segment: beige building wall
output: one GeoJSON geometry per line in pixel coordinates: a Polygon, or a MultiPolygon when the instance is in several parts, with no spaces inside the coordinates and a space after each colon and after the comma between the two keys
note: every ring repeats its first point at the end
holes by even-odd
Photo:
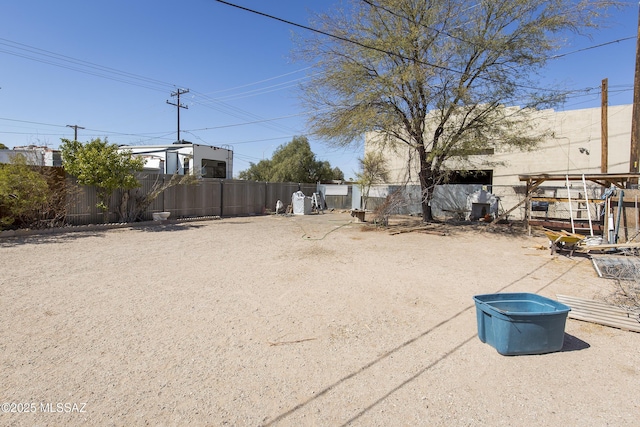
{"type": "MultiPolygon", "coordinates": [[[[525,183],[519,180],[519,175],[532,174],[588,174],[601,173],[601,108],[596,108],[565,111],[543,110],[535,113],[532,119],[541,130],[547,130],[550,136],[543,141],[532,151],[497,151],[491,156],[472,156],[471,162],[475,164],[475,169],[493,169],[492,192],[500,197],[504,209],[514,206],[523,198],[522,192],[514,191],[514,187],[522,187],[525,183]],[[482,163],[487,160],[502,164],[488,167],[482,163]]],[[[608,173],[629,173],[630,142],[632,109],[630,105],[608,106],[608,173]]],[[[387,159],[390,172],[390,184],[396,185],[409,184],[417,185],[418,160],[410,157],[411,152],[404,143],[392,146],[388,143],[382,151],[387,159]]],[[[375,140],[380,137],[374,133],[367,133],[365,137],[365,152],[382,150],[375,140]]],[[[545,186],[547,195],[560,197],[554,187],[561,187],[562,183],[554,182],[545,186]]],[[[513,217],[521,219],[524,213],[524,207],[514,212],[513,217]]],[[[582,187],[582,183],[572,183],[570,187],[578,193],[582,187]]],[[[593,192],[598,195],[601,188],[592,188],[593,192]]]]}
{"type": "Polygon", "coordinates": [[[365,134],[365,155],[370,152],[382,152],[386,160],[386,165],[389,172],[389,182],[386,184],[397,185],[408,185],[419,184],[417,173],[419,169],[419,163],[415,156],[406,144],[402,143],[393,144],[391,143],[381,143],[379,134],[375,132],[369,132],[365,134]]]}
{"type": "MultiPolygon", "coordinates": [[[[601,108],[595,108],[556,112],[552,110],[541,111],[538,120],[540,126],[551,131],[552,135],[540,144],[535,150],[528,152],[499,152],[492,157],[496,160],[505,162],[505,166],[494,167],[493,185],[519,185],[518,174],[588,174],[601,173],[602,140],[601,135],[601,108]]],[[[629,173],[630,142],[632,105],[608,106],[608,173],[629,173]]]]}
{"type": "MultiPolygon", "coordinates": [[[[549,130],[552,136],[541,142],[534,151],[498,151],[488,159],[503,163],[489,168],[494,170],[493,184],[497,186],[507,185],[512,186],[521,184],[517,176],[524,174],[584,174],[601,172],[601,108],[590,108],[578,110],[564,111],[544,110],[537,113],[535,119],[539,128],[549,130]]],[[[632,104],[608,107],[609,158],[608,173],[625,173],[629,171],[629,160],[632,106],[632,104]]],[[[411,159],[409,148],[405,144],[387,145],[384,151],[391,173],[390,184],[417,183],[418,159],[411,159]]],[[[365,137],[365,152],[381,150],[375,142],[378,137],[375,133],[367,133],[365,137]]],[[[482,165],[485,156],[478,156],[473,160],[480,170],[488,167],[482,165]]]]}

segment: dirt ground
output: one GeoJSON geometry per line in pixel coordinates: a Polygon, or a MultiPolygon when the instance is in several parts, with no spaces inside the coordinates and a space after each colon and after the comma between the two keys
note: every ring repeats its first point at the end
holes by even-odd
{"type": "Polygon", "coordinates": [[[558,294],[597,299],[612,290],[612,283],[597,276],[588,257],[549,254],[546,238],[485,231],[486,227],[440,228],[437,233],[368,231],[344,212],[320,215],[251,217],[138,226],[129,228],[0,239],[0,425],[108,425],[357,426],[556,426],[561,425],[636,426],[640,415],[640,334],[568,319],[563,351],[533,356],[503,356],[478,339],[474,294],[525,291],[553,298],[558,294]]]}

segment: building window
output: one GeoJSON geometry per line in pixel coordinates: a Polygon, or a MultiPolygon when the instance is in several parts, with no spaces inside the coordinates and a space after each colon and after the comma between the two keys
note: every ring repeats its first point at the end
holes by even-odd
{"type": "Polygon", "coordinates": [[[453,171],[449,177],[447,184],[471,184],[492,185],[493,170],[475,170],[473,171],[453,171]]]}
{"type": "Polygon", "coordinates": [[[207,159],[202,159],[201,166],[201,172],[203,178],[226,178],[226,162],[222,161],[213,160],[207,159]]]}
{"type": "Polygon", "coordinates": [[[53,157],[53,162],[52,166],[61,167],[62,165],[62,159],[61,152],[59,151],[54,151],[53,154],[52,159],[53,157]]]}

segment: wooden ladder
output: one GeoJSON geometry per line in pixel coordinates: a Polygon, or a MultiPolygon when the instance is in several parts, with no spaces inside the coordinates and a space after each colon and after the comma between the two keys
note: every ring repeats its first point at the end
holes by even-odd
{"type": "Polygon", "coordinates": [[[586,175],[582,174],[583,198],[576,199],[578,206],[575,210],[577,216],[582,212],[586,212],[588,220],[589,227],[576,227],[574,220],[574,216],[573,201],[571,197],[571,188],[570,188],[568,175],[566,175],[566,185],[568,200],[569,208],[569,212],[571,223],[572,233],[576,234],[576,230],[589,230],[590,236],[594,237],[590,206],[586,183],[585,176],[586,175]],[[581,207],[582,204],[585,207],[581,207]]]}

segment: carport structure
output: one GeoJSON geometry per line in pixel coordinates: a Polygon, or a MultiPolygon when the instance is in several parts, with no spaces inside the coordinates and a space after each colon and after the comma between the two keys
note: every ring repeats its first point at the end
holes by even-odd
{"type": "Polygon", "coordinates": [[[632,185],[637,185],[640,178],[640,173],[621,173],[619,174],[602,173],[598,174],[523,174],[519,175],[519,180],[526,182],[525,198],[499,217],[504,217],[523,204],[526,204],[525,215],[525,219],[529,232],[531,231],[531,209],[532,201],[551,202],[555,203],[560,202],[569,202],[569,198],[547,197],[534,197],[533,194],[543,183],[551,181],[556,182],[580,182],[587,181],[595,183],[603,187],[609,187],[613,185],[621,189],[631,188],[632,185]]]}

